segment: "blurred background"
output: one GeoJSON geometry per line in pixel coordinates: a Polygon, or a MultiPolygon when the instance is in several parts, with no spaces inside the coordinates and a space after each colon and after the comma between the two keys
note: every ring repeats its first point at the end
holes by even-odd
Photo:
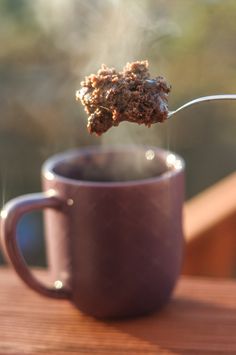
{"type": "MultiPolygon", "coordinates": [[[[171,110],[191,99],[211,94],[236,93],[236,0],[177,0],[164,1],[160,0],[69,0],[0,0],[0,6],[0,188],[1,207],[9,199],[22,194],[40,191],[40,169],[44,160],[54,153],[76,147],[91,145],[122,143],[136,143],[156,145],[176,152],[182,155],[186,162],[187,187],[186,198],[193,196],[235,170],[236,164],[236,102],[207,103],[180,113],[175,119],[162,125],[157,124],[149,129],[123,122],[118,129],[112,129],[101,138],[88,135],[86,128],[86,116],[80,104],[75,101],[75,92],[84,76],[96,71],[102,63],[121,69],[128,61],[148,59],[152,76],[164,75],[172,85],[169,103],[171,110]]],[[[41,215],[37,213],[25,216],[19,226],[18,234],[21,247],[28,262],[35,265],[45,265],[44,245],[41,215]]]]}

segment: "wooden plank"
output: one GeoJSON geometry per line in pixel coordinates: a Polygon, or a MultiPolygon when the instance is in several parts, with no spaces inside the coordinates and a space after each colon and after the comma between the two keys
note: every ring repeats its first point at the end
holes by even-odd
{"type": "MultiPolygon", "coordinates": [[[[6,269],[0,269],[1,290],[0,297],[0,354],[4,355],[11,354],[49,354],[61,355],[68,354],[182,354],[216,354],[236,353],[236,339],[235,335],[236,323],[236,283],[230,280],[211,280],[198,278],[182,277],[177,286],[172,300],[161,312],[144,317],[134,319],[114,321],[100,321],[82,314],[67,301],[61,301],[44,298],[30,290],[19,280],[12,270],[6,269]]],[[[37,272],[40,277],[45,276],[44,272],[37,272]]]]}
{"type": "Polygon", "coordinates": [[[185,259],[183,269],[183,274],[220,277],[236,277],[236,173],[234,173],[192,199],[185,204],[184,215],[184,227],[187,244],[186,245],[185,259]]]}
{"type": "Polygon", "coordinates": [[[236,213],[236,173],[233,173],[211,187],[186,202],[184,210],[184,229],[186,240],[188,243],[197,238],[203,233],[209,230],[213,227],[236,213]]]}

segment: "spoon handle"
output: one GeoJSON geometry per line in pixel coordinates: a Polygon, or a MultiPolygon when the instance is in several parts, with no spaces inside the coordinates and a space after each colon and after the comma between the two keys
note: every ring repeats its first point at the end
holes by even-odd
{"type": "Polygon", "coordinates": [[[168,118],[170,118],[176,113],[190,106],[204,102],[222,100],[236,100],[236,94],[222,94],[220,95],[216,95],[206,96],[198,98],[186,103],[177,109],[173,111],[170,111],[168,115],[168,118]]]}

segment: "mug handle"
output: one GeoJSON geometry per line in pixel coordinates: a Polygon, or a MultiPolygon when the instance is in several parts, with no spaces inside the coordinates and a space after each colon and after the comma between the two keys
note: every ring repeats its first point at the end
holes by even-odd
{"type": "Polygon", "coordinates": [[[62,211],[65,205],[64,201],[57,196],[56,195],[54,190],[50,190],[44,193],[40,193],[30,194],[15,198],[8,202],[3,208],[1,212],[1,239],[3,251],[19,276],[30,288],[43,295],[48,297],[60,299],[66,299],[70,298],[70,291],[64,288],[51,288],[44,285],[34,277],[21,254],[16,239],[16,228],[20,219],[25,213],[34,211],[45,208],[51,208],[62,211]]]}

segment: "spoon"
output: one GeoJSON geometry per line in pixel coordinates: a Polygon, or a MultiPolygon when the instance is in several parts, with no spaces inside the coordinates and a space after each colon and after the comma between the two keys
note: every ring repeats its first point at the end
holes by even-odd
{"type": "Polygon", "coordinates": [[[185,109],[190,106],[204,102],[222,100],[236,100],[236,94],[224,94],[220,95],[216,95],[201,97],[188,102],[173,111],[169,111],[168,116],[168,118],[171,118],[178,112],[185,109]]]}

